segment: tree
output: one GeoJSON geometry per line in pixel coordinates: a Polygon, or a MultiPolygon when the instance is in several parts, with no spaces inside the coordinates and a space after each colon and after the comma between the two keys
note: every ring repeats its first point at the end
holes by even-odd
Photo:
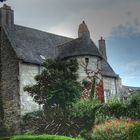
{"type": "Polygon", "coordinates": [[[79,82],[77,80],[78,76],[77,73],[78,67],[78,63],[76,59],[63,60],[57,59],[53,59],[55,60],[48,59],[44,64],[44,69],[41,74],[36,76],[35,78],[36,82],[36,84],[32,86],[29,86],[25,87],[25,91],[29,92],[29,94],[33,97],[34,101],[40,104],[42,104],[44,105],[44,109],[50,108],[55,106],[59,106],[60,108],[64,110],[76,100],[81,97],[81,86],[79,82]]]}
{"type": "Polygon", "coordinates": [[[35,77],[36,83],[35,85],[25,87],[25,91],[29,92],[29,94],[33,97],[34,101],[45,106],[43,111],[36,120],[32,119],[27,123],[31,123],[35,125],[40,133],[61,134],[69,136],[71,135],[76,137],[78,133],[79,135],[79,125],[76,125],[77,121],[70,116],[70,110],[73,102],[74,102],[81,97],[82,90],[81,85],[77,80],[78,76],[77,73],[78,67],[78,63],[76,59],[63,60],[57,59],[51,60],[53,59],[49,59],[43,64],[44,68],[44,69],[41,74],[35,77]]]}

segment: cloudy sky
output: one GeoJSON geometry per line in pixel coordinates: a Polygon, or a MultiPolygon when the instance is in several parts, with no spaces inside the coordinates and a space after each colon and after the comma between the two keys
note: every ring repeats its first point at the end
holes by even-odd
{"type": "Polygon", "coordinates": [[[66,36],[76,38],[77,35],[78,26],[84,19],[91,33],[91,37],[98,46],[98,40],[102,35],[106,40],[108,60],[111,65],[115,71],[115,72],[119,74],[122,79],[123,84],[131,86],[140,86],[140,0],[8,0],[6,3],[14,9],[15,13],[15,24],[17,24],[34,28],[66,36]]]}

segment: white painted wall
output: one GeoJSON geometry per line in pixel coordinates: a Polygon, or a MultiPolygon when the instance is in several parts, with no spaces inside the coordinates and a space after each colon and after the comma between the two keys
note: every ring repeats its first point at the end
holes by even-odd
{"type": "Polygon", "coordinates": [[[39,66],[35,65],[28,64],[24,63],[20,63],[19,65],[20,71],[20,92],[21,108],[21,115],[25,114],[26,113],[39,110],[39,105],[33,101],[33,98],[26,92],[24,92],[23,88],[27,85],[34,85],[36,83],[34,79],[34,77],[38,74],[39,74],[40,71],[39,66]]]}
{"type": "Polygon", "coordinates": [[[117,89],[118,85],[117,84],[117,80],[116,79],[112,77],[113,78],[109,77],[103,77],[104,86],[104,90],[105,102],[107,102],[107,101],[110,97],[118,95],[117,94],[117,89]]]}
{"type": "MultiPolygon", "coordinates": [[[[85,63],[85,58],[88,58],[89,60],[88,67],[86,68],[90,71],[97,71],[97,59],[99,58],[92,56],[78,56],[80,57],[76,57],[79,65],[78,73],[79,75],[79,81],[81,81],[82,83],[83,79],[85,79],[87,76],[84,69],[83,65],[87,63],[85,63]]],[[[99,61],[99,66],[101,69],[101,64],[99,61]]]]}

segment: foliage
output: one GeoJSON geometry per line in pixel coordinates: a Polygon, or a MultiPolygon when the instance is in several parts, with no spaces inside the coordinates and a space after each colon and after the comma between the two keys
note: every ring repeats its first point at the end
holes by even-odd
{"type": "Polygon", "coordinates": [[[114,97],[113,97],[109,99],[107,103],[102,104],[102,106],[97,110],[96,115],[96,121],[95,119],[96,124],[105,123],[103,122],[112,118],[120,118],[121,114],[122,116],[122,111],[123,109],[121,108],[124,108],[124,104],[122,104],[118,98],[114,97]]]}
{"type": "Polygon", "coordinates": [[[73,104],[72,115],[78,118],[78,120],[79,120],[83,123],[83,127],[81,132],[81,136],[87,139],[90,139],[90,135],[92,131],[93,125],[94,127],[95,118],[95,114],[97,110],[98,109],[100,108],[100,104],[96,99],[92,98],[88,99],[81,99],[77,101],[77,102],[73,104]]]}
{"type": "Polygon", "coordinates": [[[81,140],[77,138],[72,138],[58,135],[43,135],[33,136],[23,135],[21,136],[15,136],[10,139],[13,140],[81,140]]]}
{"type": "MultiPolygon", "coordinates": [[[[52,134],[59,134],[67,136],[78,136],[79,133],[81,129],[81,125],[78,119],[74,118],[75,117],[68,115],[71,113],[67,112],[66,114],[66,112],[64,113],[62,109],[57,106],[57,107],[49,109],[50,110],[46,110],[48,111],[44,113],[43,111],[41,112],[35,112],[29,113],[23,116],[22,119],[23,119],[22,128],[24,130],[28,130],[27,133],[29,132],[36,134],[45,134],[43,133],[52,134]]],[[[26,133],[26,131],[23,132],[26,133]]]]}
{"type": "Polygon", "coordinates": [[[113,117],[119,118],[122,114],[123,115],[124,110],[125,106],[117,97],[113,97],[109,99],[107,103],[109,114],[110,115],[113,117]]]}
{"type": "Polygon", "coordinates": [[[140,92],[136,92],[138,93],[133,93],[129,98],[127,105],[127,116],[133,119],[135,119],[140,120],[140,92]]]}
{"type": "Polygon", "coordinates": [[[90,97],[93,98],[96,94],[96,80],[94,76],[93,79],[91,91],[90,97]]]}
{"type": "Polygon", "coordinates": [[[28,125],[29,120],[31,120],[30,125],[31,128],[33,124],[34,125],[34,129],[39,131],[41,133],[57,134],[61,134],[69,136],[71,135],[73,136],[77,136],[79,132],[79,126],[76,121],[71,115],[70,117],[70,111],[69,111],[71,107],[73,102],[80,98],[82,89],[80,84],[77,80],[78,76],[77,73],[78,67],[78,63],[76,59],[63,60],[57,59],[51,60],[53,59],[48,59],[44,64],[44,69],[41,74],[35,77],[36,83],[35,85],[25,87],[25,91],[28,91],[29,93],[37,103],[42,104],[43,104],[43,108],[44,110],[39,114],[34,113],[28,114],[23,117],[24,123],[28,125]]]}
{"type": "Polygon", "coordinates": [[[33,118],[35,118],[41,115],[42,113],[42,111],[33,111],[35,112],[30,112],[25,114],[25,115],[22,116],[22,120],[25,122],[32,119],[33,118]]]}
{"type": "Polygon", "coordinates": [[[110,115],[108,107],[106,104],[102,104],[102,106],[96,111],[95,118],[95,124],[100,124],[106,122],[104,121],[111,119],[109,118],[114,118],[110,115]]]}
{"type": "Polygon", "coordinates": [[[39,134],[37,130],[32,130],[28,131],[25,133],[23,134],[26,135],[35,135],[39,134]]]}
{"type": "Polygon", "coordinates": [[[79,82],[77,82],[78,75],[77,74],[78,67],[78,63],[76,59],[63,60],[57,59],[51,60],[53,59],[48,59],[44,64],[44,69],[41,74],[36,76],[35,79],[37,83],[34,85],[25,87],[25,91],[29,92],[30,94],[34,99],[34,101],[40,104],[43,104],[45,109],[48,107],[49,108],[56,105],[60,107],[64,110],[65,110],[67,106],[71,105],[72,103],[73,102],[81,96],[81,86],[79,82]]]}
{"type": "Polygon", "coordinates": [[[114,97],[110,99],[107,103],[102,105],[98,111],[96,113],[96,124],[102,123],[106,120],[110,119],[111,118],[130,118],[134,120],[140,120],[140,93],[136,93],[131,96],[130,97],[128,101],[124,103],[122,102],[118,99],[114,97]]]}
{"type": "Polygon", "coordinates": [[[134,123],[134,125],[130,126],[129,129],[129,134],[128,132],[129,136],[129,140],[139,140],[140,138],[140,122],[136,122],[138,123],[134,123]]]}
{"type": "Polygon", "coordinates": [[[135,92],[137,93],[133,93],[129,98],[129,101],[130,105],[134,107],[135,108],[140,107],[140,92],[135,92]]]}
{"type": "Polygon", "coordinates": [[[139,140],[134,138],[137,138],[134,135],[136,133],[138,133],[137,136],[138,137],[140,134],[138,132],[140,125],[140,122],[135,122],[127,120],[121,120],[113,119],[115,120],[110,120],[105,122],[105,123],[98,125],[96,125],[94,131],[93,129],[93,133],[92,138],[96,140],[119,140],[117,139],[122,140],[139,140]],[[137,132],[136,132],[135,128],[137,127],[137,132]],[[132,135],[131,137],[129,136],[132,135]]]}

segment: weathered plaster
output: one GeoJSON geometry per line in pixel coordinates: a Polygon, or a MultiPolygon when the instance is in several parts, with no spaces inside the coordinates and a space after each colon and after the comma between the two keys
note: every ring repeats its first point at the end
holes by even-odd
{"type": "Polygon", "coordinates": [[[84,79],[88,76],[87,75],[85,71],[85,66],[86,64],[85,59],[88,58],[89,62],[88,63],[87,70],[92,72],[93,70],[94,72],[97,71],[97,62],[99,66],[100,69],[101,67],[100,61],[98,61],[98,58],[93,56],[78,56],[80,57],[76,57],[79,65],[78,73],[79,75],[79,81],[81,81],[82,83],[83,79],[84,79]]]}
{"type": "Polygon", "coordinates": [[[33,98],[29,95],[30,94],[24,91],[24,87],[28,85],[34,85],[36,82],[34,78],[34,77],[40,73],[40,67],[37,65],[28,64],[24,63],[19,63],[20,71],[20,92],[21,108],[21,115],[25,114],[26,113],[35,111],[39,110],[39,105],[33,101],[33,98]]]}

